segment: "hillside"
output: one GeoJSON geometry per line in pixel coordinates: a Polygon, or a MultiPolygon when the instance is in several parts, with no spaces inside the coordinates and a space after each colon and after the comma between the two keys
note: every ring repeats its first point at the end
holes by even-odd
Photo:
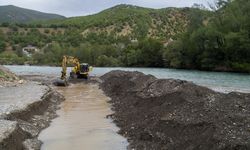
{"type": "Polygon", "coordinates": [[[6,22],[13,23],[13,22],[20,23],[25,23],[38,20],[43,20],[58,19],[62,19],[66,17],[60,15],[54,14],[45,13],[28,9],[26,9],[18,7],[11,5],[7,5],[9,6],[0,6],[0,23],[6,22]]]}
{"type": "Polygon", "coordinates": [[[62,56],[66,54],[78,57],[81,62],[87,62],[93,65],[100,66],[132,66],[163,67],[167,61],[165,58],[166,48],[170,42],[177,40],[181,34],[186,32],[191,28],[196,28],[200,26],[205,26],[212,14],[212,12],[195,8],[175,8],[153,9],[129,5],[119,5],[93,15],[55,20],[33,22],[28,24],[20,24],[5,26],[0,29],[0,38],[6,42],[0,42],[0,63],[5,64],[19,64],[26,63],[52,65],[59,65],[61,61],[62,56]],[[26,57],[22,52],[22,48],[30,45],[34,46],[39,49],[39,53],[35,53],[32,57],[26,57]]]}
{"type": "Polygon", "coordinates": [[[32,64],[59,65],[64,54],[78,57],[81,62],[86,62],[98,66],[107,66],[166,67],[192,69],[222,71],[250,72],[250,59],[249,47],[250,39],[249,26],[250,2],[246,0],[235,0],[222,3],[217,3],[218,8],[213,11],[208,11],[201,8],[173,8],[155,9],[145,8],[129,5],[119,5],[93,15],[45,21],[33,22],[29,24],[10,24],[0,28],[0,64],[20,64],[27,63],[32,64]],[[22,48],[30,45],[34,46],[39,49],[39,53],[35,53],[32,57],[25,57],[22,52],[22,48]]]}
{"type": "Polygon", "coordinates": [[[171,38],[178,33],[182,33],[187,29],[191,22],[191,18],[193,14],[199,14],[205,19],[211,12],[192,8],[174,8],[154,9],[122,4],[103,11],[99,13],[92,15],[79,17],[75,17],[69,18],[62,20],[54,20],[43,23],[43,25],[48,26],[71,27],[76,27],[81,28],[82,35],[86,36],[90,33],[95,33],[100,34],[102,33],[110,35],[121,36],[128,36],[133,39],[134,38],[149,37],[157,39],[167,39],[171,38]]]}

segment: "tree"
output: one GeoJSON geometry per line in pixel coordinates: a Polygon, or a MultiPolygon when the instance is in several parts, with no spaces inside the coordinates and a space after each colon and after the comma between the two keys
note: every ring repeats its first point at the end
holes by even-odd
{"type": "Polygon", "coordinates": [[[3,33],[1,29],[0,32],[0,53],[4,51],[5,49],[5,38],[3,33]]]}
{"type": "Polygon", "coordinates": [[[136,53],[138,54],[138,63],[143,66],[152,67],[162,67],[163,65],[163,59],[162,55],[163,51],[163,44],[158,41],[154,39],[146,39],[140,42],[139,41],[138,50],[140,52],[136,53]]]}
{"type": "Polygon", "coordinates": [[[119,66],[119,62],[116,58],[110,57],[105,56],[107,55],[102,55],[98,57],[97,60],[97,66],[104,67],[104,66],[109,67],[115,67],[119,66]]]}

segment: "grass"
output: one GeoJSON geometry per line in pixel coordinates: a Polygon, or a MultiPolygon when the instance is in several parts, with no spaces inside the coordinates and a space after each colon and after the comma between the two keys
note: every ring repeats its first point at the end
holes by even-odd
{"type": "Polygon", "coordinates": [[[6,74],[1,70],[0,71],[0,78],[6,78],[6,74]]]}

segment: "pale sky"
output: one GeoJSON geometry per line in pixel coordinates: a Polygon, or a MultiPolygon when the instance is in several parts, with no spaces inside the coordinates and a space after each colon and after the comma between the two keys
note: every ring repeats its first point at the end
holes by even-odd
{"type": "Polygon", "coordinates": [[[203,4],[204,4],[206,7],[208,3],[212,3],[215,1],[213,0],[0,0],[0,5],[13,5],[21,7],[40,11],[50,13],[54,13],[62,15],[69,17],[74,16],[80,16],[92,14],[99,12],[103,10],[119,4],[130,4],[144,7],[155,8],[176,7],[189,7],[193,5],[194,3],[203,4]]]}

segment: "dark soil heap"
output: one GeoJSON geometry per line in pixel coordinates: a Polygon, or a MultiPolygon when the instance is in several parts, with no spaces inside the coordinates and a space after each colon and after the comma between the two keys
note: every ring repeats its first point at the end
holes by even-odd
{"type": "Polygon", "coordinates": [[[185,81],[170,79],[158,79],[150,75],[145,75],[139,72],[112,71],[106,74],[101,77],[102,81],[101,86],[104,91],[112,98],[111,102],[115,112],[112,117],[117,125],[121,128],[120,133],[129,139],[131,148],[140,149],[149,149],[158,150],[162,149],[171,150],[206,150],[221,149],[225,150],[236,149],[245,150],[250,149],[250,94],[234,93],[224,94],[215,92],[207,88],[185,81]]]}

